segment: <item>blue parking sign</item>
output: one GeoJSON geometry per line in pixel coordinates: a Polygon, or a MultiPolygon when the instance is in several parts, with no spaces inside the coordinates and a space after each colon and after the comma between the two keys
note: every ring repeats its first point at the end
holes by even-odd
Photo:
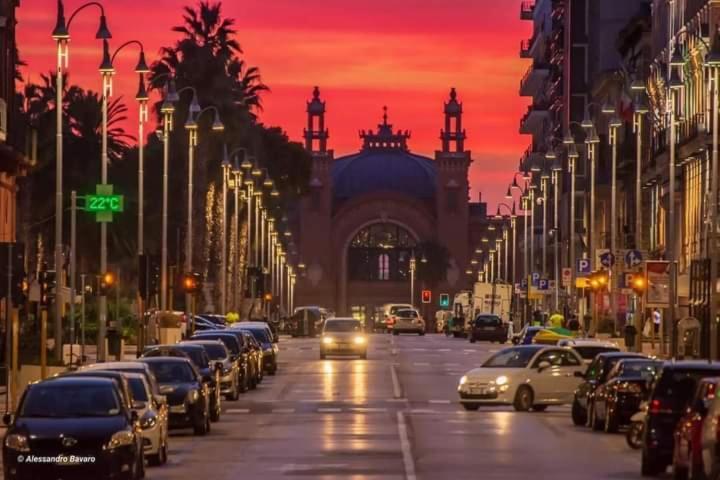
{"type": "Polygon", "coordinates": [[[532,285],[536,287],[538,286],[540,279],[540,273],[536,272],[533,272],[532,275],[532,285]]]}
{"type": "Polygon", "coordinates": [[[590,259],[578,259],[577,262],[577,273],[583,275],[592,273],[591,272],[591,263],[590,259]]]}
{"type": "Polygon", "coordinates": [[[538,289],[541,290],[547,290],[549,285],[549,283],[548,279],[542,278],[538,280],[538,289]]]}
{"type": "Polygon", "coordinates": [[[520,285],[523,290],[526,289],[527,289],[528,284],[527,279],[523,278],[521,281],[520,285]]]}

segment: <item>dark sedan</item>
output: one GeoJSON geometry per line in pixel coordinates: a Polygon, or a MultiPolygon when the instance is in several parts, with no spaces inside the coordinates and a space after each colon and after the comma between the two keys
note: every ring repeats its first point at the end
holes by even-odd
{"type": "Polygon", "coordinates": [[[250,333],[261,348],[262,356],[262,362],[264,370],[270,375],[275,375],[278,368],[278,348],[273,342],[273,338],[272,333],[267,324],[259,324],[247,322],[240,322],[233,327],[250,333]]]}
{"type": "Polygon", "coordinates": [[[8,480],[33,479],[41,480],[78,479],[118,479],[136,480],[144,477],[144,465],[142,439],[137,416],[123,400],[116,379],[88,376],[69,376],[50,379],[28,386],[19,404],[16,417],[6,414],[3,419],[8,428],[3,443],[3,462],[4,478],[8,480]]]}
{"type": "Polygon", "coordinates": [[[186,355],[192,362],[201,374],[204,383],[207,384],[210,395],[210,415],[213,422],[219,421],[221,410],[221,390],[220,373],[218,367],[211,363],[209,358],[203,346],[179,343],[172,345],[159,345],[146,348],[143,353],[143,357],[164,356],[179,356],[186,355]]]}
{"type": "Polygon", "coordinates": [[[608,375],[617,362],[623,359],[638,358],[648,358],[643,355],[638,353],[624,352],[606,352],[597,355],[587,369],[583,376],[584,380],[576,389],[572,406],[572,420],[575,425],[585,425],[592,418],[593,396],[596,388],[606,381],[608,375]]]}
{"type": "Polygon", "coordinates": [[[223,338],[217,335],[233,335],[237,341],[244,356],[246,362],[249,388],[255,389],[260,382],[262,373],[260,369],[260,362],[261,354],[258,354],[256,346],[247,339],[254,339],[250,333],[237,329],[230,329],[214,332],[199,332],[193,337],[200,338],[223,338]]]}
{"type": "Polygon", "coordinates": [[[211,362],[216,365],[219,371],[221,392],[227,400],[237,400],[241,391],[240,375],[237,363],[232,360],[230,353],[222,341],[209,339],[205,340],[192,339],[183,341],[182,344],[200,345],[204,348],[211,362]]]}
{"type": "Polygon", "coordinates": [[[474,320],[469,332],[469,339],[470,343],[474,343],[479,340],[503,343],[507,342],[508,334],[508,325],[504,323],[499,316],[491,314],[479,314],[474,320]]]}
{"type": "Polygon", "coordinates": [[[640,405],[649,395],[649,387],[662,363],[662,362],[650,359],[627,359],[619,361],[608,375],[606,381],[595,389],[592,413],[594,417],[590,423],[595,426],[604,426],[605,432],[612,433],[617,431],[620,426],[628,425],[632,416],[639,411],[640,405]]]}
{"type": "Polygon", "coordinates": [[[242,332],[234,332],[227,329],[222,331],[208,331],[196,332],[189,340],[219,340],[224,344],[230,353],[231,359],[236,365],[239,371],[240,379],[240,391],[243,393],[255,386],[254,381],[254,373],[250,364],[249,355],[249,347],[243,344],[242,332]]]}
{"type": "Polygon", "coordinates": [[[161,393],[166,396],[169,406],[169,428],[193,428],[195,435],[206,435],[210,430],[210,394],[207,386],[203,381],[199,372],[188,358],[172,357],[145,357],[140,359],[149,365],[160,386],[161,393]]]}

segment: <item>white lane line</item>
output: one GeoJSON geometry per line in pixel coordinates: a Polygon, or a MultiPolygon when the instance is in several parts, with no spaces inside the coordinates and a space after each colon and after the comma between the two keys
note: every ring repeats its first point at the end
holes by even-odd
{"type": "Polygon", "coordinates": [[[400,440],[401,448],[405,470],[405,480],[416,480],[415,468],[414,461],[412,456],[410,440],[409,439],[405,417],[402,412],[397,412],[398,430],[400,440]]]}
{"type": "Polygon", "coordinates": [[[357,408],[351,408],[350,410],[355,413],[383,413],[388,411],[387,408],[364,408],[361,407],[357,408]]]}
{"type": "Polygon", "coordinates": [[[384,401],[389,402],[405,402],[408,400],[405,398],[393,398],[391,399],[387,399],[384,401]]]}
{"type": "Polygon", "coordinates": [[[449,404],[452,402],[449,400],[444,400],[440,399],[442,400],[429,400],[428,403],[433,404],[449,404]]]}
{"type": "Polygon", "coordinates": [[[236,408],[234,409],[229,409],[225,410],[226,413],[233,414],[246,414],[250,412],[250,409],[244,408],[236,408]]]}
{"type": "Polygon", "coordinates": [[[340,408],[318,408],[318,413],[338,413],[342,412],[342,409],[340,408]]]}
{"type": "Polygon", "coordinates": [[[293,413],[295,412],[295,408],[276,408],[272,410],[272,413],[285,414],[293,413]]]}
{"type": "Polygon", "coordinates": [[[448,352],[452,350],[448,348],[441,348],[443,349],[439,349],[436,351],[441,352],[448,352]]]}
{"type": "Polygon", "coordinates": [[[402,393],[401,388],[395,365],[390,365],[393,388],[393,394],[394,398],[402,398],[402,393]]]}
{"type": "Polygon", "coordinates": [[[437,411],[430,409],[411,409],[410,412],[412,414],[432,414],[437,413],[437,411]]]}
{"type": "Polygon", "coordinates": [[[427,362],[414,362],[413,365],[416,366],[420,367],[421,366],[427,366],[431,365],[427,362]]]}
{"type": "Polygon", "coordinates": [[[444,366],[447,367],[456,367],[461,365],[458,363],[444,363],[444,366]]]}

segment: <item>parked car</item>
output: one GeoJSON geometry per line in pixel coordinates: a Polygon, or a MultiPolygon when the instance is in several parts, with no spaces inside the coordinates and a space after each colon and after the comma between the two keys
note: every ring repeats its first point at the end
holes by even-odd
{"type": "Polygon", "coordinates": [[[363,359],[367,359],[367,338],[363,331],[361,322],[352,318],[335,317],[326,321],[322,333],[320,345],[320,359],[325,359],[327,355],[357,355],[363,359]]]}
{"type": "Polygon", "coordinates": [[[569,347],[574,349],[583,359],[586,364],[590,364],[598,354],[608,352],[618,352],[622,350],[614,342],[591,339],[562,339],[557,342],[557,346],[569,347]]]}
{"type": "MultiPolygon", "coordinates": [[[[720,478],[720,397],[717,387],[713,398],[707,402],[707,413],[704,417],[701,426],[700,441],[698,444],[692,445],[693,449],[698,448],[701,450],[701,459],[702,471],[698,473],[700,478],[715,479],[720,478]]],[[[718,378],[716,377],[707,377],[710,378],[718,378]]]]}
{"type": "Polygon", "coordinates": [[[240,322],[233,325],[234,328],[250,332],[262,349],[263,365],[265,371],[270,375],[275,375],[278,369],[278,357],[279,351],[278,347],[273,341],[273,335],[271,330],[267,324],[263,322],[240,322]]]}
{"type": "Polygon", "coordinates": [[[641,472],[643,476],[653,476],[662,473],[672,463],[674,450],[674,433],[676,425],[688,407],[699,381],[703,378],[720,376],[720,362],[682,361],[669,361],[664,363],[654,383],[649,401],[649,406],[645,421],[645,435],[643,439],[641,462],[641,472]]]}
{"type": "Polygon", "coordinates": [[[516,334],[512,338],[512,343],[516,345],[530,345],[535,335],[537,335],[540,331],[544,329],[543,327],[526,325],[516,334]]]}
{"type": "Polygon", "coordinates": [[[203,346],[211,362],[217,366],[220,371],[220,390],[227,400],[237,400],[241,391],[240,374],[237,363],[232,360],[229,352],[224,343],[220,340],[201,340],[194,339],[181,342],[184,343],[203,346]]]}
{"type": "Polygon", "coordinates": [[[160,384],[160,390],[167,397],[169,406],[169,428],[193,428],[195,435],[204,435],[210,432],[210,394],[207,386],[203,381],[201,375],[189,358],[173,357],[145,357],[140,360],[147,363],[160,384]]]}
{"type": "MultiPolygon", "coordinates": [[[[231,335],[235,337],[245,357],[247,366],[249,388],[255,389],[262,379],[262,354],[261,350],[250,333],[239,329],[230,328],[219,332],[198,332],[197,336],[202,336],[202,338],[215,338],[216,335],[231,335]]],[[[222,339],[224,337],[217,337],[222,339]]]]}
{"type": "Polygon", "coordinates": [[[255,386],[253,384],[254,378],[254,374],[249,363],[248,352],[249,347],[244,346],[241,332],[233,332],[226,329],[221,331],[210,331],[196,332],[189,340],[217,340],[222,341],[230,353],[230,358],[236,365],[239,371],[240,377],[240,392],[244,393],[255,386]],[[237,337],[239,333],[241,338],[237,337]]]}
{"type": "Polygon", "coordinates": [[[255,375],[254,380],[255,387],[256,386],[261,383],[264,377],[264,360],[263,349],[250,332],[243,330],[238,330],[238,334],[242,335],[244,344],[247,345],[249,353],[250,361],[253,365],[253,371],[255,375]]]}
{"type": "Polygon", "coordinates": [[[383,308],[386,330],[388,333],[392,333],[395,320],[395,316],[399,310],[413,309],[414,307],[410,304],[396,304],[391,303],[383,305],[383,308]]]}
{"type": "Polygon", "coordinates": [[[197,314],[196,317],[199,317],[213,323],[218,326],[222,327],[227,325],[227,319],[225,315],[208,313],[203,313],[201,314],[197,314]]]}
{"type": "Polygon", "coordinates": [[[508,324],[504,323],[501,318],[497,315],[486,313],[479,313],[473,321],[468,335],[470,343],[474,343],[479,340],[489,341],[493,342],[506,343],[508,336],[508,324]]]}
{"type": "Polygon", "coordinates": [[[393,316],[393,320],[392,331],[393,335],[398,335],[401,333],[415,333],[421,336],[425,335],[426,324],[424,320],[417,310],[413,308],[408,309],[398,309],[393,316]]]}
{"type": "Polygon", "coordinates": [[[709,408],[716,395],[720,381],[720,377],[711,377],[700,380],[693,396],[686,409],[684,414],[677,424],[674,434],[674,443],[672,468],[674,479],[689,479],[708,478],[704,473],[703,460],[703,436],[702,431],[704,420],[709,412],[709,408]]]}
{"type": "Polygon", "coordinates": [[[28,385],[19,403],[16,414],[4,414],[3,421],[7,427],[3,442],[3,466],[4,478],[9,480],[33,478],[39,480],[63,478],[74,479],[80,478],[107,479],[125,478],[135,480],[144,477],[144,463],[142,439],[137,413],[125,401],[115,379],[86,375],[82,376],[60,376],[28,385]],[[23,462],[23,457],[28,455],[61,457],[69,460],[62,463],[37,463],[23,462]],[[70,461],[70,455],[82,458],[94,457],[97,461],[70,461]]]}
{"type": "Polygon", "coordinates": [[[193,325],[194,331],[218,330],[226,328],[223,324],[219,324],[212,321],[204,317],[200,316],[195,316],[194,318],[193,325]]]}
{"type": "Polygon", "coordinates": [[[210,396],[210,415],[211,421],[215,422],[219,421],[221,412],[221,399],[220,372],[218,367],[210,362],[210,360],[205,350],[202,346],[183,343],[169,345],[160,345],[147,347],[141,357],[180,357],[184,354],[191,360],[201,375],[202,381],[207,385],[210,396]]]}
{"type": "Polygon", "coordinates": [[[572,402],[573,393],[580,382],[584,367],[580,356],[571,349],[538,345],[525,345],[506,348],[490,357],[481,367],[471,370],[460,379],[458,390],[461,403],[466,410],[477,410],[481,404],[512,404],[517,411],[544,411],[548,405],[568,404],[572,402]]]}
{"type": "Polygon", "coordinates": [[[107,378],[115,381],[121,393],[123,402],[127,404],[131,410],[138,410],[134,404],[132,393],[127,378],[123,373],[103,370],[96,370],[92,371],[84,371],[66,372],[57,376],[70,377],[89,377],[89,376],[101,378],[107,378]]]}
{"type": "Polygon", "coordinates": [[[608,375],[617,362],[623,359],[638,358],[648,358],[641,354],[629,352],[606,352],[596,356],[587,369],[582,377],[583,381],[579,384],[574,396],[571,413],[572,418],[574,425],[586,425],[592,417],[592,407],[593,395],[597,387],[606,381],[608,375]]]}
{"type": "Polygon", "coordinates": [[[167,405],[167,400],[160,392],[159,385],[154,375],[147,364],[139,361],[116,361],[114,362],[103,362],[82,366],[78,371],[100,370],[135,373],[141,374],[145,377],[156,400],[161,404],[167,405]]]}
{"type": "Polygon", "coordinates": [[[144,454],[151,465],[162,465],[167,462],[168,448],[168,419],[167,406],[157,402],[144,375],[140,373],[128,373],[123,373],[127,378],[132,394],[134,403],[133,407],[137,410],[142,434],[144,454]]]}
{"type": "Polygon", "coordinates": [[[618,360],[608,374],[605,382],[598,385],[593,394],[592,417],[589,424],[596,430],[604,429],[608,433],[615,433],[620,426],[629,425],[631,418],[640,408],[641,403],[649,396],[649,388],[662,362],[651,359],[630,359],[618,360]]]}
{"type": "Polygon", "coordinates": [[[326,317],[322,309],[317,306],[303,306],[295,308],[292,316],[287,320],[286,329],[293,337],[304,336],[315,337],[321,330],[326,317]]]}

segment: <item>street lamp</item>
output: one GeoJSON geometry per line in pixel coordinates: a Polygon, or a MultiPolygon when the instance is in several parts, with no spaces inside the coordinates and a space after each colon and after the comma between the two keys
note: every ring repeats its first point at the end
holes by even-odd
{"type": "MultiPolygon", "coordinates": [[[[63,130],[62,126],[64,79],[64,69],[68,67],[69,53],[70,27],[75,16],[84,9],[91,6],[97,7],[100,11],[99,26],[94,38],[105,40],[113,37],[107,26],[104,8],[99,2],[88,2],[75,9],[66,23],[64,12],[64,5],[62,0],[58,0],[57,9],[56,24],[51,37],[56,41],[57,47],[56,94],[56,177],[55,228],[54,262],[58,288],[62,286],[63,270],[63,150],[63,130]]],[[[59,361],[62,357],[62,317],[63,305],[59,295],[55,301],[54,333],[55,337],[55,359],[59,361]]]]}
{"type": "MultiPolygon", "coordinates": [[[[101,183],[104,187],[108,182],[108,100],[112,93],[112,80],[115,73],[113,62],[120,51],[131,44],[141,47],[138,61],[134,71],[139,74],[142,82],[142,75],[150,71],[145,60],[143,44],[136,40],[126,42],[119,46],[111,56],[108,39],[103,39],[103,57],[99,68],[102,78],[102,103],[101,142],[101,183]]],[[[98,359],[103,362],[106,357],[105,344],[107,321],[107,297],[101,291],[98,304],[98,359]]],[[[104,274],[107,270],[107,222],[100,222],[100,271],[104,274]]]]}
{"type": "MultiPolygon", "coordinates": [[[[220,283],[220,313],[226,313],[227,293],[227,193],[231,172],[231,168],[230,156],[228,153],[227,143],[223,148],[223,159],[221,164],[222,172],[222,206],[221,229],[221,260],[220,283]]],[[[234,185],[236,189],[239,187],[234,185]]]]}
{"type": "Polygon", "coordinates": [[[556,157],[551,166],[553,191],[554,191],[554,200],[553,229],[555,234],[554,237],[554,260],[555,298],[555,310],[559,312],[559,291],[561,286],[560,283],[559,258],[560,254],[559,249],[560,245],[559,222],[559,202],[560,180],[560,174],[562,171],[562,166],[556,157]]]}

